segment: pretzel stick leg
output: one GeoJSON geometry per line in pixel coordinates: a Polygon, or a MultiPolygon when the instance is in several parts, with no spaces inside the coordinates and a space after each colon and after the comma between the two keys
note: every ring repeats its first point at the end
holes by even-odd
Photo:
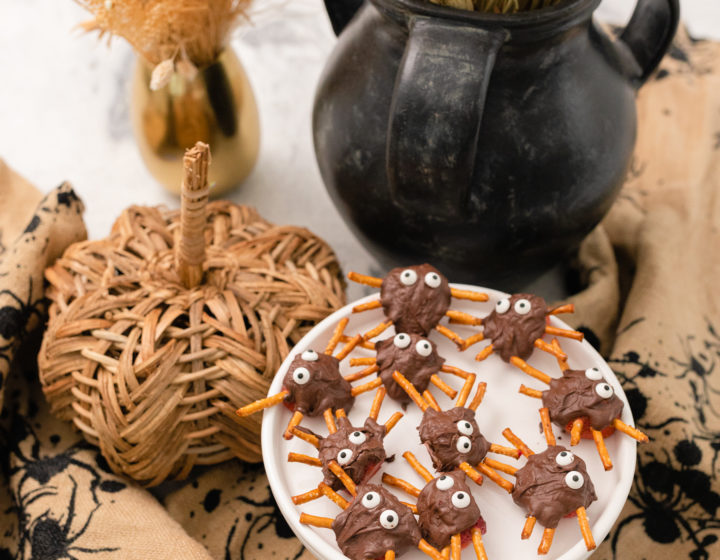
{"type": "Polygon", "coordinates": [[[503,488],[509,493],[513,492],[514,485],[499,475],[495,470],[488,466],[485,462],[482,462],[477,465],[477,469],[485,476],[498,485],[503,488]]]}
{"type": "Polygon", "coordinates": [[[644,443],[649,441],[648,436],[639,430],[628,425],[623,422],[618,418],[613,421],[613,426],[618,430],[626,434],[640,442],[644,443]]]}
{"type": "Polygon", "coordinates": [[[343,348],[334,356],[338,361],[342,361],[350,352],[362,342],[362,335],[358,334],[349,340],[343,348]]]}
{"type": "Polygon", "coordinates": [[[539,410],[540,414],[543,432],[547,442],[548,446],[556,446],[556,440],[553,432],[549,413],[549,409],[546,407],[544,407],[539,410]]]}
{"type": "Polygon", "coordinates": [[[553,355],[557,358],[564,360],[567,360],[567,355],[561,350],[547,343],[541,339],[536,339],[534,343],[535,347],[545,352],[553,355]]]}
{"type": "Polygon", "coordinates": [[[430,472],[423,466],[411,452],[407,451],[402,455],[410,465],[426,482],[430,482],[434,478],[430,472]]]}
{"type": "Polygon", "coordinates": [[[319,447],[319,441],[318,437],[312,434],[306,432],[302,430],[297,427],[293,428],[293,435],[303,440],[317,448],[319,447]]]}
{"type": "Polygon", "coordinates": [[[494,351],[493,344],[489,344],[489,345],[482,349],[475,357],[476,361],[483,361],[489,357],[494,351]]]}
{"type": "Polygon", "coordinates": [[[521,539],[524,540],[528,539],[531,535],[533,531],[536,522],[536,518],[533,516],[528,516],[526,519],[521,535],[521,539]]]}
{"type": "Polygon", "coordinates": [[[613,465],[606,447],[603,436],[601,431],[591,428],[591,432],[604,468],[607,472],[613,468],[613,465]]]}
{"type": "Polygon", "coordinates": [[[535,398],[542,399],[542,392],[538,390],[527,387],[525,385],[521,385],[518,392],[526,395],[527,396],[535,398]]]}
{"type": "Polygon", "coordinates": [[[478,302],[485,302],[489,300],[488,294],[482,292],[478,292],[470,290],[464,290],[453,288],[451,288],[451,296],[456,299],[467,300],[478,302]]]}
{"type": "Polygon", "coordinates": [[[551,546],[555,531],[555,529],[549,528],[546,527],[543,532],[542,540],[538,548],[538,554],[543,555],[548,553],[551,546]]]}
{"type": "Polygon", "coordinates": [[[510,457],[517,459],[520,457],[520,453],[519,449],[502,446],[497,444],[491,443],[489,450],[490,452],[510,457]]]}
{"type": "Polygon", "coordinates": [[[422,395],[427,402],[430,407],[437,411],[441,411],[440,407],[435,398],[429,390],[425,390],[422,395]]]}
{"type": "Polygon", "coordinates": [[[505,438],[518,449],[521,453],[527,457],[534,454],[534,452],[517,436],[509,429],[511,428],[506,428],[502,433],[505,438]]]}
{"type": "Polygon", "coordinates": [[[373,400],[368,417],[374,419],[372,420],[377,420],[383,401],[386,395],[386,389],[384,385],[379,387],[373,400]]]}
{"type": "Polygon", "coordinates": [[[569,313],[573,313],[575,309],[574,304],[570,303],[571,304],[565,304],[559,305],[549,310],[548,313],[550,315],[564,314],[569,313]]]}
{"type": "MultiPolygon", "coordinates": [[[[375,350],[375,344],[372,342],[365,340],[360,340],[362,341],[357,344],[357,346],[367,349],[371,350],[375,350]]],[[[348,335],[343,335],[340,341],[346,343],[352,341],[351,337],[347,336],[348,335]]]]}
{"type": "Polygon", "coordinates": [[[392,486],[401,490],[412,496],[417,498],[422,491],[410,483],[402,479],[397,478],[387,473],[383,473],[381,480],[385,484],[392,486]]]}
{"type": "MultiPolygon", "coordinates": [[[[557,361],[560,369],[564,372],[570,369],[567,362],[567,358],[564,359],[558,356],[556,356],[557,361]]],[[[557,338],[553,338],[551,345],[558,353],[562,353],[562,349],[557,338]]]]}
{"type": "Polygon", "coordinates": [[[319,489],[316,488],[307,492],[303,494],[297,495],[291,497],[292,502],[296,505],[300,505],[319,498],[323,495],[322,494],[319,489]]]}
{"type": "Polygon", "coordinates": [[[352,358],[349,362],[350,367],[360,366],[368,366],[376,364],[376,359],[371,357],[365,357],[361,358],[352,358]]]}
{"type": "Polygon", "coordinates": [[[472,400],[468,406],[470,409],[475,411],[481,404],[485,394],[487,387],[487,382],[479,382],[477,388],[476,393],[472,400]]]}
{"type": "Polygon", "coordinates": [[[552,378],[545,373],[531,366],[523,360],[515,355],[510,358],[510,363],[519,369],[532,377],[541,381],[545,383],[545,384],[549,384],[552,378]]]}
{"type": "Polygon", "coordinates": [[[461,534],[456,534],[451,537],[451,560],[461,560],[462,549],[461,546],[461,534]]]}
{"type": "Polygon", "coordinates": [[[584,425],[584,422],[582,418],[577,418],[579,419],[574,420],[572,425],[571,432],[571,440],[570,445],[573,446],[577,445],[580,441],[584,425]]]}
{"type": "Polygon", "coordinates": [[[373,300],[353,307],[352,310],[353,313],[357,313],[379,308],[382,307],[382,303],[378,298],[377,300],[373,300]]]}
{"type": "Polygon", "coordinates": [[[477,333],[465,339],[465,344],[461,350],[463,351],[467,349],[471,346],[479,342],[484,340],[485,338],[483,333],[477,333]]]}
{"type": "Polygon", "coordinates": [[[374,390],[383,384],[382,380],[379,376],[373,380],[365,384],[358,386],[352,388],[351,393],[352,396],[355,397],[363,393],[374,390]]]}
{"type": "Polygon", "coordinates": [[[444,364],[440,369],[443,372],[452,374],[463,379],[467,379],[471,374],[471,373],[456,367],[444,364]]]}
{"type": "Polygon", "coordinates": [[[426,541],[425,539],[421,539],[418,544],[418,549],[422,552],[429,556],[434,560],[444,560],[440,552],[426,541]]]}
{"type": "Polygon", "coordinates": [[[394,550],[387,550],[385,554],[384,560],[395,560],[395,554],[394,550]]]}
{"type": "Polygon", "coordinates": [[[306,455],[292,452],[290,452],[287,457],[288,462],[294,462],[301,463],[313,466],[321,467],[322,465],[320,459],[306,455]]]}
{"type": "Polygon", "coordinates": [[[545,333],[549,335],[556,336],[560,336],[578,341],[582,341],[584,338],[584,334],[578,331],[559,328],[548,325],[545,329],[545,333]]]}
{"type": "Polygon", "coordinates": [[[356,496],[356,485],[349,476],[336,461],[331,461],[328,465],[329,469],[338,477],[348,491],[352,496],[356,496]]]}
{"type": "Polygon", "coordinates": [[[383,280],[380,278],[370,276],[361,274],[352,271],[348,273],[348,279],[354,282],[367,285],[375,288],[379,288],[382,286],[383,280]]]}
{"type": "Polygon", "coordinates": [[[337,409],[335,413],[336,418],[339,420],[342,418],[348,418],[344,409],[337,409]]]}
{"type": "Polygon", "coordinates": [[[459,324],[477,326],[482,324],[482,319],[474,316],[467,313],[462,312],[453,310],[447,310],[446,315],[450,320],[449,322],[452,324],[459,324]]]}
{"type": "Polygon", "coordinates": [[[586,510],[584,507],[581,507],[576,510],[578,522],[580,526],[581,532],[586,545],[587,551],[594,550],[596,546],[588,520],[586,510]]]}
{"type": "Polygon", "coordinates": [[[342,318],[336,326],[332,336],[327,345],[324,353],[328,355],[332,355],[336,347],[340,343],[343,332],[349,321],[349,318],[342,318]]]}
{"type": "Polygon", "coordinates": [[[418,513],[417,506],[408,502],[400,501],[400,502],[411,510],[413,514],[417,515],[418,513]]]}
{"type": "Polygon", "coordinates": [[[459,468],[474,482],[479,485],[482,485],[483,481],[482,475],[467,462],[461,462],[459,468]]]}
{"type": "Polygon", "coordinates": [[[236,414],[242,417],[248,416],[266,408],[269,408],[278,404],[282,403],[289,394],[289,391],[285,390],[277,394],[254,402],[242,407],[236,411],[236,414]]]}
{"type": "Polygon", "coordinates": [[[317,527],[331,529],[334,520],[330,518],[311,515],[305,513],[301,513],[299,521],[300,523],[317,527]]]}
{"type": "Polygon", "coordinates": [[[323,416],[330,434],[334,434],[337,430],[336,422],[331,409],[329,408],[323,412],[323,416]]]}
{"type": "Polygon", "coordinates": [[[392,321],[387,321],[382,323],[381,323],[369,331],[368,331],[363,335],[363,339],[367,341],[378,336],[386,330],[393,324],[392,321]]]}
{"type": "Polygon", "coordinates": [[[471,529],[472,541],[475,552],[477,560],[488,560],[488,558],[484,546],[482,538],[482,532],[478,527],[474,527],[471,529]]]}
{"type": "Polygon", "coordinates": [[[398,371],[393,372],[393,378],[405,391],[408,395],[423,412],[428,408],[428,404],[410,382],[398,371]]]}
{"type": "Polygon", "coordinates": [[[376,365],[372,365],[360,371],[347,375],[343,378],[349,382],[353,382],[366,377],[370,375],[379,371],[379,367],[376,365]]]}
{"type": "Polygon", "coordinates": [[[403,416],[403,413],[398,411],[393,414],[385,423],[386,434],[389,433],[403,416]]]}
{"type": "Polygon", "coordinates": [[[514,477],[519,469],[518,468],[496,460],[487,457],[483,460],[483,464],[493,469],[510,475],[514,477]]]}
{"type": "Polygon", "coordinates": [[[457,407],[464,407],[470,393],[475,382],[476,376],[472,373],[465,381],[462,387],[455,405],[457,407]]]}
{"type": "Polygon", "coordinates": [[[454,399],[457,395],[457,391],[445,383],[437,374],[433,374],[430,379],[430,382],[437,387],[452,399],[454,399]]]}
{"type": "Polygon", "coordinates": [[[288,440],[292,439],[294,434],[294,430],[299,424],[302,420],[304,414],[297,410],[296,410],[293,414],[283,435],[284,439],[288,440]]]}
{"type": "Polygon", "coordinates": [[[321,482],[318,487],[319,491],[343,509],[347,509],[349,502],[342,497],[329,486],[323,482],[321,482]]]}
{"type": "Polygon", "coordinates": [[[436,331],[450,340],[456,344],[461,351],[465,346],[465,340],[461,338],[458,334],[443,325],[438,324],[435,328],[436,331]]]}

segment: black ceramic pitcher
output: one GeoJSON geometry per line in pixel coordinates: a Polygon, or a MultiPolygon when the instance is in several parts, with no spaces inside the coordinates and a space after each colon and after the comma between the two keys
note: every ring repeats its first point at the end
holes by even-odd
{"type": "Polygon", "coordinates": [[[340,37],[318,86],[313,119],[315,146],[320,169],[328,191],[354,231],[386,266],[430,260],[452,279],[509,287],[521,286],[568,255],[603,217],[621,186],[630,162],[636,136],[635,94],[667,51],[678,25],[679,0],[640,0],[631,21],[616,41],[593,23],[592,15],[601,0],[569,0],[555,7],[509,16],[451,9],[420,0],[366,0],[357,10],[358,0],[325,0],[334,26],[340,37]]]}

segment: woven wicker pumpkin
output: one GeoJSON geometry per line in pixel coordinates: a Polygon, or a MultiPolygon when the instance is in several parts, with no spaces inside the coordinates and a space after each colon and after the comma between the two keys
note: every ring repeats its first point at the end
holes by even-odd
{"type": "Polygon", "coordinates": [[[207,147],[197,146],[186,155],[186,169],[181,212],[133,206],[122,213],[107,239],[74,244],[45,274],[49,283],[50,317],[39,358],[40,379],[46,396],[58,417],[73,421],[89,442],[98,445],[111,467],[150,487],[170,477],[184,478],[194,465],[209,465],[234,457],[249,461],[261,460],[259,441],[261,416],[239,418],[234,410],[265,395],[273,376],[291,347],[315,324],[345,302],[338,260],[326,243],[301,227],[277,227],[263,220],[253,209],[224,202],[207,203],[207,147]]]}

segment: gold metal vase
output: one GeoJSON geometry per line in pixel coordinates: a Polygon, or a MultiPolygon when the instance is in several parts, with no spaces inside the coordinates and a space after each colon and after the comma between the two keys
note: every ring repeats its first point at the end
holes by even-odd
{"type": "Polygon", "coordinates": [[[142,57],[138,58],[132,86],[131,114],[137,143],[142,157],[150,173],[170,191],[179,195],[182,178],[182,158],[186,149],[201,141],[211,145],[213,157],[209,180],[214,186],[210,194],[217,196],[240,184],[250,173],[257,159],[259,148],[259,122],[256,102],[244,69],[234,52],[229,47],[218,58],[216,62],[198,71],[192,80],[175,73],[165,87],[154,91],[149,88],[153,68],[142,57]]]}

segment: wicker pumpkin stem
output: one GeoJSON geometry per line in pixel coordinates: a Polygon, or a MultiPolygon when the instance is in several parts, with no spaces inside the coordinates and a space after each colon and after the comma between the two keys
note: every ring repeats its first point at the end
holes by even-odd
{"type": "Polygon", "coordinates": [[[210,150],[208,145],[198,141],[194,147],[187,150],[184,156],[184,175],[181,196],[181,224],[180,239],[177,246],[176,263],[178,273],[186,288],[191,289],[202,283],[203,277],[203,264],[205,260],[205,239],[204,232],[206,224],[206,210],[209,192],[208,177],[208,168],[210,161],[210,150]]]}

